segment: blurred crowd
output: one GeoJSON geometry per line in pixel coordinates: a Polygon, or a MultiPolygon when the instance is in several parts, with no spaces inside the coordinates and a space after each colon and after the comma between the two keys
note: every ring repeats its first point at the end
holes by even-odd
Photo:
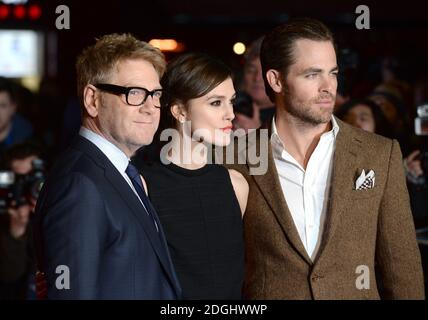
{"type": "MultiPolygon", "coordinates": [[[[38,93],[34,93],[14,81],[4,78],[0,78],[0,251],[0,299],[35,299],[34,273],[35,267],[31,228],[32,213],[45,175],[58,155],[78,132],[80,125],[80,109],[76,98],[64,96],[54,80],[43,80],[38,93]]],[[[402,76],[403,64],[397,57],[380,57],[377,63],[377,76],[372,78],[373,70],[361,70],[357,53],[349,49],[342,49],[338,54],[340,74],[338,91],[336,99],[335,115],[342,120],[364,130],[398,140],[403,154],[403,165],[406,170],[409,193],[414,217],[417,228],[428,226],[428,136],[424,137],[424,119],[428,117],[428,78],[409,79],[402,76]],[[415,127],[415,118],[420,118],[419,125],[415,127]]],[[[237,92],[234,125],[235,129],[241,128],[248,130],[268,126],[276,108],[266,95],[264,85],[259,54],[262,38],[254,41],[247,51],[242,62],[242,69],[236,70],[235,85],[237,92]]]]}

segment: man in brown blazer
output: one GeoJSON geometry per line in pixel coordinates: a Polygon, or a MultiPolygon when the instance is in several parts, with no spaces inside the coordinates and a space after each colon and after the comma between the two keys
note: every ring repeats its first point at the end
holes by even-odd
{"type": "Polygon", "coordinates": [[[243,138],[248,140],[247,147],[236,151],[239,158],[247,163],[231,165],[245,175],[250,185],[249,200],[244,218],[246,249],[246,274],[244,288],[244,298],[254,299],[425,299],[422,269],[403,171],[402,156],[398,142],[351,127],[332,116],[337,86],[337,64],[332,34],[321,22],[310,19],[298,19],[276,28],[264,40],[261,51],[261,58],[266,91],[278,109],[268,131],[258,130],[243,138]],[[249,158],[258,149],[260,153],[259,163],[249,158]],[[263,145],[263,134],[268,135],[268,143],[263,145]],[[265,174],[254,169],[266,167],[265,174]]]}

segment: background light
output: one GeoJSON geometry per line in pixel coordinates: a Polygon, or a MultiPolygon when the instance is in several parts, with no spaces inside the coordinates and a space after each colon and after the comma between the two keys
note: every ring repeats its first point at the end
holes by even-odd
{"type": "Polygon", "coordinates": [[[41,17],[42,11],[39,5],[33,5],[29,7],[28,12],[29,17],[34,20],[39,19],[41,17]]]}
{"type": "Polygon", "coordinates": [[[176,40],[172,39],[153,39],[148,42],[155,47],[159,48],[161,51],[170,52],[181,52],[184,50],[184,46],[182,43],[178,43],[176,40]]]}
{"type": "Polygon", "coordinates": [[[14,14],[17,19],[23,19],[25,17],[26,11],[24,6],[20,5],[19,5],[14,8],[14,14]]]}
{"type": "Polygon", "coordinates": [[[240,42],[236,42],[233,47],[233,50],[235,54],[240,55],[244,54],[246,50],[246,47],[244,43],[240,42]]]}
{"type": "Polygon", "coordinates": [[[9,7],[5,5],[0,5],[0,19],[6,19],[9,15],[9,7]]]}

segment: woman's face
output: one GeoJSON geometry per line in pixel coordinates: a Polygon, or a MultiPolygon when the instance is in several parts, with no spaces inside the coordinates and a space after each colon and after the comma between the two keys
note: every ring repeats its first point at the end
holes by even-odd
{"type": "Polygon", "coordinates": [[[358,104],[349,110],[345,116],[344,121],[363,130],[374,133],[376,129],[374,116],[370,108],[366,105],[362,104],[358,104]]]}
{"type": "Polygon", "coordinates": [[[193,139],[198,141],[202,139],[205,142],[218,146],[225,146],[229,144],[231,140],[232,125],[232,121],[235,117],[233,111],[233,103],[235,96],[235,90],[231,78],[228,78],[204,96],[198,98],[192,99],[188,102],[186,121],[191,121],[191,129],[193,139]]]}

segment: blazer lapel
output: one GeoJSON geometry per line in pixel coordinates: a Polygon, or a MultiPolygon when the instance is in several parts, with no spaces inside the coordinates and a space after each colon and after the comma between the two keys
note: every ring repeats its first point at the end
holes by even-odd
{"type": "Polygon", "coordinates": [[[170,256],[167,242],[161,221],[160,221],[155,209],[151,203],[149,201],[149,204],[152,210],[152,212],[156,212],[155,213],[154,217],[159,229],[159,235],[162,245],[168,253],[165,257],[166,259],[166,264],[169,268],[168,274],[170,275],[170,279],[172,283],[175,288],[177,294],[177,298],[181,300],[181,296],[182,290],[174,267],[170,256]]]}
{"type": "Polygon", "coordinates": [[[114,170],[106,170],[105,173],[106,177],[120,195],[145,231],[152,246],[162,265],[169,277],[171,282],[177,291],[178,286],[178,282],[173,269],[171,261],[167,254],[168,250],[167,244],[163,237],[163,230],[161,227],[160,221],[155,217],[156,222],[159,228],[159,233],[155,231],[152,220],[146,212],[144,208],[128,184],[114,167],[114,170]]]}
{"type": "MultiPolygon", "coordinates": [[[[298,233],[291,214],[285,200],[274,161],[270,140],[268,138],[268,154],[267,158],[262,156],[260,161],[268,161],[268,169],[265,175],[251,175],[263,196],[274,214],[286,237],[291,245],[308,264],[312,264],[312,262],[306,251],[298,233]]],[[[249,145],[247,154],[256,154],[256,149],[263,156],[263,149],[259,148],[261,139],[257,138],[255,143],[249,145]]],[[[260,163],[252,164],[247,158],[247,165],[250,169],[253,167],[258,167],[260,163]]]]}
{"type": "Polygon", "coordinates": [[[358,137],[354,135],[352,130],[348,126],[338,119],[336,119],[340,128],[339,132],[337,136],[334,156],[332,176],[330,186],[331,186],[326,223],[318,256],[321,256],[332,237],[339,223],[341,215],[351,203],[350,198],[354,185],[356,170],[355,170],[358,159],[361,153],[362,142],[358,137]]]}
{"type": "MultiPolygon", "coordinates": [[[[168,255],[168,248],[162,233],[164,231],[160,228],[159,233],[156,232],[151,218],[145,213],[142,205],[128,184],[117,170],[104,154],[94,145],[89,141],[82,137],[78,137],[78,148],[93,158],[97,164],[104,168],[105,176],[106,178],[121,197],[140,224],[147,235],[149,241],[174,287],[179,295],[180,289],[171,261],[168,255]]],[[[160,226],[160,221],[156,218],[156,223],[160,226]]]]}

